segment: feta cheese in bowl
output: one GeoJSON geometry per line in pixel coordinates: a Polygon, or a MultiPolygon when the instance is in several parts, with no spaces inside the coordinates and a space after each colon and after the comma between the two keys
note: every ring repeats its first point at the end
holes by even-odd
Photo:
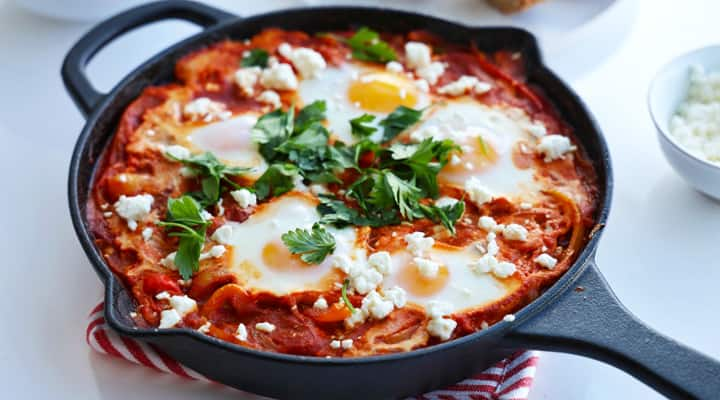
{"type": "Polygon", "coordinates": [[[714,198],[720,200],[720,45],[702,48],[678,57],[663,67],[650,84],[648,99],[650,113],[658,132],[658,139],[665,157],[678,174],[697,190],[714,198]]]}

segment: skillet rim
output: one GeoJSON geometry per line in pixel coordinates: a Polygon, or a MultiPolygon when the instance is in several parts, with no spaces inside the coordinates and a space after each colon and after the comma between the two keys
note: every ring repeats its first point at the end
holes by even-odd
{"type": "MultiPolygon", "coordinates": [[[[68,198],[72,223],[82,247],[96,272],[104,284],[105,319],[112,328],[121,334],[143,340],[161,340],[166,337],[185,337],[223,350],[247,356],[295,364],[343,365],[370,364],[425,356],[487,336],[496,334],[502,337],[517,325],[541,312],[567,291],[588,265],[593,263],[598,243],[609,213],[613,186],[612,166],[608,146],[598,124],[590,110],[574,90],[544,64],[535,36],[522,28],[502,26],[473,26],[416,12],[384,7],[344,6],[323,6],[291,8],[254,15],[246,18],[239,16],[222,21],[168,47],[147,59],[121,79],[91,110],[74,147],[70,163],[68,182],[68,198]],[[565,91],[566,99],[584,113],[592,129],[585,143],[595,139],[597,147],[597,157],[589,157],[596,171],[603,171],[598,176],[598,183],[602,193],[598,198],[598,207],[595,224],[596,228],[575,261],[568,270],[537,298],[514,313],[516,320],[511,323],[502,320],[485,329],[442,343],[405,352],[359,357],[344,358],[340,357],[329,358],[288,354],[257,350],[238,345],[186,328],[140,328],[126,324],[118,319],[115,298],[116,290],[128,291],[111,270],[96,247],[89,229],[85,224],[86,218],[80,203],[78,186],[80,171],[89,168],[88,180],[93,183],[97,169],[97,163],[85,168],[80,163],[83,154],[90,145],[90,139],[96,136],[105,137],[96,162],[101,159],[116,130],[94,132],[99,120],[111,109],[112,101],[121,96],[121,92],[144,75],[152,66],[176,53],[185,54],[202,46],[216,42],[224,37],[232,37],[231,32],[248,21],[286,17],[298,12],[333,13],[357,13],[370,12],[392,14],[398,17],[408,17],[447,25],[456,30],[472,33],[472,37],[486,33],[502,31],[524,36],[528,48],[521,51],[527,56],[528,75],[544,76],[565,91]]],[[[547,97],[556,106],[558,97],[547,97]]]]}

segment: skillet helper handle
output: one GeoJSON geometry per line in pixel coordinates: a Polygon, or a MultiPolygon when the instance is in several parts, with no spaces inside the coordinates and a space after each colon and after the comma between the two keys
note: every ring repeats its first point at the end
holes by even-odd
{"type": "Polygon", "coordinates": [[[161,20],[172,19],[179,19],[195,23],[205,28],[215,25],[225,20],[236,18],[236,15],[206,5],[190,1],[159,1],[127,10],[98,24],[83,36],[72,48],[67,55],[63,63],[61,73],[65,86],[79,109],[85,117],[92,112],[94,108],[103,99],[104,94],[97,91],[90,82],[86,73],[86,66],[95,54],[114,39],[135,28],[161,20]]]}
{"type": "Polygon", "coordinates": [[[680,343],[657,332],[641,322],[620,303],[594,263],[586,268],[576,282],[560,296],[557,302],[516,326],[508,336],[514,345],[537,349],[577,354],[593,358],[615,366],[634,376],[667,397],[674,399],[716,399],[720,394],[720,363],[680,343]]]}

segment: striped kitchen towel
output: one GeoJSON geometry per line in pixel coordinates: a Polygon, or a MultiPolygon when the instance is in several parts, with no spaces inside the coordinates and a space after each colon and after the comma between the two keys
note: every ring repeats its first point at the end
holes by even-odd
{"type": "MultiPolygon", "coordinates": [[[[471,400],[481,399],[504,400],[526,400],[532,384],[538,360],[538,353],[531,351],[523,351],[499,362],[481,373],[447,388],[420,395],[416,399],[429,400],[471,400]]],[[[115,333],[106,323],[104,317],[104,303],[100,303],[90,312],[86,335],[86,341],[93,350],[129,361],[156,370],[176,375],[183,378],[211,382],[209,379],[181,364],[154,346],[115,333]]]]}

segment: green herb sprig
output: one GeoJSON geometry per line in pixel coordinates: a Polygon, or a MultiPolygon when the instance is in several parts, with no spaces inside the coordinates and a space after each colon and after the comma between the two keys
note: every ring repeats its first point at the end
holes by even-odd
{"type": "Polygon", "coordinates": [[[330,254],[335,250],[336,243],[334,236],[317,223],[313,225],[311,230],[302,229],[300,228],[287,232],[280,237],[292,254],[299,254],[301,259],[308,264],[319,264],[330,254]]]}
{"type": "Polygon", "coordinates": [[[389,44],[381,39],[378,33],[366,27],[362,27],[350,38],[346,41],[352,51],[353,58],[364,61],[383,63],[390,61],[396,60],[397,56],[395,52],[389,44]]]}
{"type": "Polygon", "coordinates": [[[157,222],[157,224],[169,231],[168,235],[172,237],[179,237],[179,243],[178,248],[174,260],[174,264],[176,265],[181,276],[186,280],[190,278],[194,272],[198,271],[200,255],[205,241],[206,230],[209,225],[209,221],[205,221],[201,216],[201,205],[192,197],[188,195],[184,195],[178,198],[172,198],[168,199],[167,208],[167,215],[165,220],[157,222]]]}

